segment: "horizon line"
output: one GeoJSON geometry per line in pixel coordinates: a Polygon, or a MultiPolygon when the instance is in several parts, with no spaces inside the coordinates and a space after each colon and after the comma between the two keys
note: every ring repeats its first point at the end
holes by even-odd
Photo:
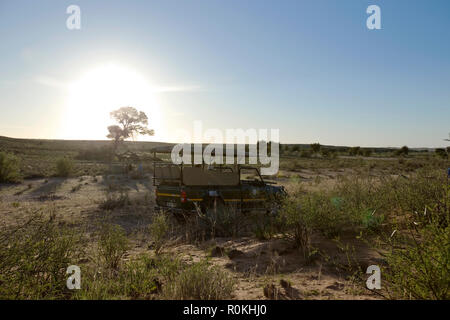
{"type": "MultiPolygon", "coordinates": [[[[345,148],[358,147],[366,149],[398,149],[403,146],[376,146],[378,147],[370,146],[360,146],[341,145],[321,144],[320,142],[304,143],[284,143],[280,142],[279,145],[310,145],[314,143],[318,143],[322,146],[327,147],[334,147],[345,148]]],[[[0,138],[3,138],[17,140],[35,140],[58,141],[68,141],[99,142],[112,142],[108,139],[65,139],[59,138],[55,139],[51,138],[18,138],[0,135],[0,138]]],[[[157,141],[140,141],[126,140],[122,142],[137,143],[151,143],[172,144],[176,145],[180,143],[175,142],[157,141]]],[[[414,150],[432,150],[441,148],[443,147],[408,147],[409,149],[414,150]]],[[[217,144],[215,143],[207,143],[203,142],[202,144],[217,144]]],[[[197,143],[187,143],[192,145],[197,143]]],[[[238,145],[240,144],[234,143],[232,145],[238,145]]],[[[227,145],[227,143],[222,143],[223,145],[227,145]]],[[[443,141],[447,141],[444,138],[443,141]]]]}

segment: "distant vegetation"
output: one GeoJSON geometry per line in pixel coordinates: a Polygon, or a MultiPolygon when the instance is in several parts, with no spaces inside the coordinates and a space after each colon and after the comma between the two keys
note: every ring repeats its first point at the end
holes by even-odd
{"type": "MultiPolygon", "coordinates": [[[[110,160],[113,156],[111,142],[107,140],[100,141],[52,140],[14,139],[0,136],[0,151],[9,155],[8,158],[14,157],[14,161],[8,161],[8,163],[13,163],[19,178],[38,178],[55,176],[56,171],[55,159],[67,157],[73,159],[73,176],[103,174],[108,170],[110,160]]],[[[158,146],[171,145],[166,143],[152,142],[135,142],[123,141],[126,149],[139,155],[143,160],[148,159],[153,155],[150,152],[151,149],[158,146]]]]}
{"type": "Polygon", "coordinates": [[[310,145],[311,149],[313,153],[319,153],[321,149],[321,147],[320,143],[314,143],[310,145]]]}
{"type": "Polygon", "coordinates": [[[80,150],[76,156],[75,155],[75,159],[80,160],[98,161],[103,162],[109,162],[113,160],[114,158],[114,151],[112,147],[108,146],[102,146],[102,147],[87,149],[80,150]]]}
{"type": "MultiPolygon", "coordinates": [[[[18,174],[13,180],[20,177],[25,178],[49,177],[55,175],[55,159],[67,157],[73,159],[73,176],[88,175],[101,175],[108,171],[110,163],[117,161],[110,141],[42,140],[18,139],[0,137],[0,151],[15,157],[14,166],[19,166],[18,174]]],[[[372,157],[371,161],[376,162],[378,158],[386,158],[405,157],[405,146],[401,149],[379,148],[369,148],[330,146],[319,145],[315,146],[315,150],[320,146],[320,153],[314,153],[311,145],[292,144],[292,145],[280,144],[280,152],[282,167],[287,163],[290,168],[295,161],[306,160],[310,158],[329,160],[335,159],[343,165],[358,166],[360,165],[356,156],[372,157]],[[354,163],[341,158],[351,155],[355,157],[354,163]]],[[[145,165],[152,157],[151,149],[158,146],[167,146],[172,144],[153,142],[135,142],[123,141],[126,150],[137,155],[145,165]]],[[[426,149],[422,150],[408,149],[408,158],[420,161],[431,161],[435,158],[446,160],[449,154],[447,149],[438,148],[435,152],[430,152],[426,149]]],[[[307,166],[321,167],[326,164],[308,162],[307,166]]]]}

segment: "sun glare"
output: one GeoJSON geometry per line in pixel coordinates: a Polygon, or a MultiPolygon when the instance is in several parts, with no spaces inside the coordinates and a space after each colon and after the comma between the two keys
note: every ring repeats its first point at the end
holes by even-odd
{"type": "MultiPolygon", "coordinates": [[[[70,85],[67,103],[63,130],[65,139],[106,139],[107,127],[115,122],[110,117],[110,112],[124,106],[132,106],[141,111],[145,112],[149,119],[149,128],[155,129],[155,136],[150,140],[158,140],[163,139],[161,128],[162,119],[152,87],[145,78],[132,70],[119,66],[110,64],[93,69],[86,73],[78,80],[70,85]]],[[[140,140],[149,139],[149,137],[139,137],[140,140]]]]}

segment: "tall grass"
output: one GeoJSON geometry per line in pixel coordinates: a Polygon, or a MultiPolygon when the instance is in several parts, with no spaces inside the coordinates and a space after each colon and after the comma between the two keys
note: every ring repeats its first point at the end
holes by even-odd
{"type": "Polygon", "coordinates": [[[155,253],[158,254],[160,253],[166,239],[167,239],[169,228],[168,218],[164,212],[160,212],[154,216],[152,223],[148,226],[150,233],[152,239],[154,243],[155,253]]]}
{"type": "Polygon", "coordinates": [[[118,225],[109,224],[105,223],[100,230],[99,241],[98,240],[99,255],[101,260],[107,268],[117,270],[123,256],[128,248],[129,243],[125,233],[123,229],[118,225]]]}

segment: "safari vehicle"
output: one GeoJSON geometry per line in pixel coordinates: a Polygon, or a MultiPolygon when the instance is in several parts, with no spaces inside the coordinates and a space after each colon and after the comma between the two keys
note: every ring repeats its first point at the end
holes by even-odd
{"type": "Polygon", "coordinates": [[[154,163],[154,175],[153,182],[155,186],[157,208],[177,212],[187,212],[201,210],[203,211],[218,205],[230,204],[243,212],[247,211],[260,210],[267,212],[275,212],[279,206],[281,201],[285,196],[286,192],[283,186],[275,186],[273,182],[265,181],[256,167],[237,165],[232,166],[184,165],[177,165],[166,163],[154,163]]]}

